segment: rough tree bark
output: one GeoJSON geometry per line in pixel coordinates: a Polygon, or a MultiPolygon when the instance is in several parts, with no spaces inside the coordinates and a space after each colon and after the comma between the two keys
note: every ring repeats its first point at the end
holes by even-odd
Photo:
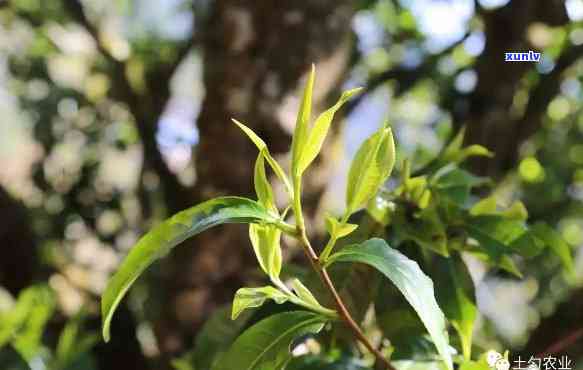
{"type": "MultiPolygon", "coordinates": [[[[353,10],[347,1],[318,0],[273,2],[224,0],[213,2],[203,41],[205,98],[197,124],[200,131],[200,140],[196,154],[197,183],[194,193],[197,201],[220,195],[253,195],[252,172],[257,150],[229,119],[233,116],[246,123],[267,142],[275,156],[282,156],[288,152],[297,108],[299,101],[296,95],[300,81],[313,61],[319,66],[315,94],[315,110],[321,107],[331,91],[336,90],[344,75],[349,55],[350,21],[353,10]]],[[[244,269],[253,265],[245,227],[230,226],[204,233],[177,250],[166,265],[165,284],[169,292],[164,319],[156,326],[162,352],[167,355],[183,350],[186,343],[184,333],[194,333],[208,314],[219,305],[230,301],[234,292],[246,279],[244,269]]],[[[326,181],[326,161],[322,160],[312,173],[311,180],[305,186],[312,211],[326,181]]]]}

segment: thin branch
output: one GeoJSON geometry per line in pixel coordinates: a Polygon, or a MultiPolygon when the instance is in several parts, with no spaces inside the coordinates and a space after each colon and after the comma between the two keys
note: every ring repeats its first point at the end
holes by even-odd
{"type": "Polygon", "coordinates": [[[359,326],[355,321],[344,303],[332,281],[325,267],[321,265],[318,257],[310,243],[306,235],[305,230],[298,230],[299,236],[298,238],[302,245],[305,253],[315,271],[319,274],[321,280],[324,285],[331,294],[335,302],[338,313],[342,319],[352,331],[356,337],[376,358],[377,364],[380,364],[381,368],[387,370],[396,370],[379,350],[372,345],[359,326]]]}

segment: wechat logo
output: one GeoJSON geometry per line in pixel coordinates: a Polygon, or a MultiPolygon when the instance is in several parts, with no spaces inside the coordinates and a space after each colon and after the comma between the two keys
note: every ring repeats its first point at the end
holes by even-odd
{"type": "Polygon", "coordinates": [[[506,358],[499,353],[493,350],[489,350],[486,356],[486,360],[490,368],[497,370],[509,370],[510,368],[510,363],[507,358],[506,358]]]}

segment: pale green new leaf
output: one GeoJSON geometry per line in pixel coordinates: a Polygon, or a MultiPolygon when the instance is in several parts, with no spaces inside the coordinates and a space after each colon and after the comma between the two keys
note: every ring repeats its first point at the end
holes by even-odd
{"type": "Polygon", "coordinates": [[[266,300],[270,299],[274,300],[277,304],[281,304],[287,301],[289,297],[275,288],[270,286],[264,286],[266,287],[250,288],[240,288],[236,293],[233,301],[231,317],[233,321],[246,309],[259,307],[264,304],[266,300]]]}
{"type": "Polygon", "coordinates": [[[260,151],[257,158],[254,169],[254,185],[256,193],[259,203],[268,209],[273,211],[277,213],[277,209],[275,205],[273,193],[271,185],[268,180],[266,175],[265,166],[264,151],[260,151]]]}
{"type": "Polygon", "coordinates": [[[352,214],[355,210],[364,205],[376,194],[380,187],[386,180],[392,171],[395,161],[395,147],[391,128],[386,123],[383,127],[364,142],[359,149],[351,165],[348,176],[346,197],[347,209],[347,214],[352,214]]]}
{"type": "Polygon", "coordinates": [[[291,358],[290,346],[295,339],[304,335],[318,333],[323,327],[327,320],[324,316],[305,311],[293,311],[273,315],[263,320],[251,327],[238,337],[229,350],[217,363],[211,370],[271,370],[280,369],[291,358]]]}
{"type": "Polygon", "coordinates": [[[326,229],[330,236],[338,239],[348,235],[358,228],[358,224],[342,223],[337,220],[337,219],[332,216],[327,216],[325,220],[326,229]]]}
{"type": "Polygon", "coordinates": [[[465,127],[462,127],[453,139],[447,146],[444,150],[442,156],[444,162],[450,162],[454,160],[454,159],[459,153],[462,147],[465,134],[465,127]]]}
{"type": "Polygon", "coordinates": [[[279,221],[259,203],[249,199],[238,197],[221,197],[210,200],[178,213],[155,227],[140,239],[121,264],[117,271],[109,281],[101,301],[103,324],[102,330],[104,339],[109,340],[109,330],[112,317],[121,300],[138,277],[155,261],[165,256],[177,245],[183,241],[211,227],[226,223],[249,223],[258,222],[271,223],[279,221]]]}
{"type": "Polygon", "coordinates": [[[484,198],[473,205],[469,212],[471,216],[489,215],[496,214],[497,208],[497,202],[496,198],[493,194],[492,196],[484,198]]]}
{"type": "Polygon", "coordinates": [[[259,152],[263,154],[268,163],[272,168],[277,177],[283,182],[288,193],[292,195],[293,191],[290,182],[285,173],[279,164],[272,156],[270,153],[266,143],[256,134],[248,127],[242,123],[235,119],[231,119],[249,138],[256,146],[259,150],[259,152]]]}
{"type": "Polygon", "coordinates": [[[326,137],[335,114],[350,98],[360,92],[363,88],[356,88],[343,92],[336,104],[321,114],[316,120],[310,132],[306,142],[305,147],[300,155],[300,159],[298,165],[298,173],[301,174],[305,171],[317,156],[321,150],[324,141],[326,137]]]}
{"type": "Polygon", "coordinates": [[[385,240],[374,238],[359,245],[348,246],[328,258],[327,265],[337,262],[360,262],[371,266],[375,268],[393,282],[398,289],[417,313],[429,333],[438,352],[449,370],[453,369],[451,355],[449,351],[449,344],[444,315],[436,301],[433,283],[429,277],[423,273],[416,262],[408,258],[396,250],[389,247],[385,240]]]}
{"type": "Polygon", "coordinates": [[[292,280],[291,284],[294,291],[299,298],[303,301],[313,306],[318,307],[322,307],[317,300],[306,286],[302,284],[300,280],[296,278],[292,280]]]}
{"type": "Polygon", "coordinates": [[[298,113],[294,133],[292,140],[292,161],[291,166],[292,172],[292,176],[296,177],[301,175],[299,168],[301,157],[307,142],[308,136],[308,131],[312,105],[312,95],[315,77],[315,67],[313,64],[305,86],[301,103],[298,113]]]}
{"type": "Polygon", "coordinates": [[[280,244],[281,232],[277,227],[266,224],[251,224],[249,227],[249,236],[256,256],[262,270],[272,278],[278,278],[281,270],[282,262],[282,254],[280,244]]]}

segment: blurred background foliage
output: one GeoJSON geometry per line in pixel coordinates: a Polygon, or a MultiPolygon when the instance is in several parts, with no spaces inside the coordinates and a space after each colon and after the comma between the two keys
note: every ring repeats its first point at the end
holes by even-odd
{"type": "MultiPolygon", "coordinates": [[[[306,205],[312,221],[326,209],[341,210],[347,165],[364,138],[386,117],[392,124],[397,142],[399,163],[408,157],[414,173],[431,168],[437,155],[460,128],[466,126],[466,144],[483,144],[496,156],[469,160],[465,166],[473,172],[494,178],[493,194],[499,207],[506,208],[521,198],[529,213],[529,222],[544,221],[556,228],[573,251],[577,276],[568,277],[562,272],[559,259],[545,254],[528,261],[517,260],[523,275],[522,280],[474,260],[469,266],[480,311],[475,342],[485,348],[505,348],[528,357],[546,350],[560,339],[583,330],[583,104],[583,0],[304,0],[300,1],[172,0],[3,0],[0,6],[0,369],[164,369],[190,349],[206,318],[230,300],[237,287],[260,280],[243,228],[232,226],[195,238],[141,279],[114,322],[112,343],[105,347],[94,335],[99,327],[98,299],[111,272],[141,234],[165,216],[219,194],[251,195],[255,150],[228,120],[235,116],[248,124],[267,141],[276,156],[286,158],[298,104],[297,89],[312,61],[319,67],[314,100],[319,110],[330,103],[343,87],[365,86],[364,94],[350,103],[306,182],[306,205]],[[504,51],[542,51],[540,63],[504,63],[504,51]],[[9,323],[19,328],[17,333],[5,331],[9,323]]],[[[583,367],[582,334],[565,352],[583,367]]],[[[302,261],[291,241],[284,253],[289,261],[302,261]]],[[[310,233],[324,239],[323,224],[310,222],[310,233]]]]}

